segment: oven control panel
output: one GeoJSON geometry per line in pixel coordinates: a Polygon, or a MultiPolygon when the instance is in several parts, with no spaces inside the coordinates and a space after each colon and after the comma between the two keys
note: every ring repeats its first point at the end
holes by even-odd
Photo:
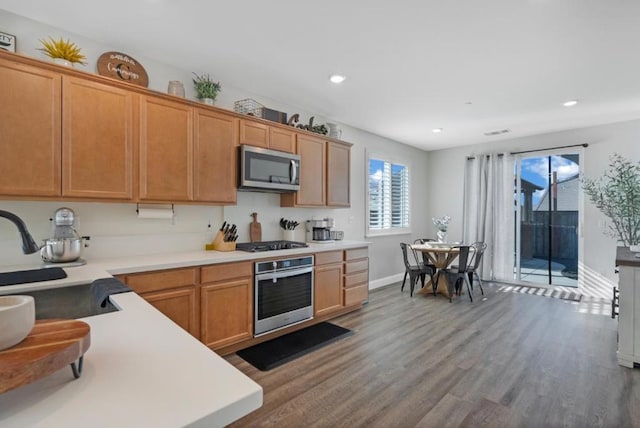
{"type": "Polygon", "coordinates": [[[274,272],[298,268],[309,267],[314,265],[314,260],[313,256],[303,256],[305,257],[300,257],[288,259],[283,259],[271,261],[255,262],[255,273],[257,274],[274,272]]]}

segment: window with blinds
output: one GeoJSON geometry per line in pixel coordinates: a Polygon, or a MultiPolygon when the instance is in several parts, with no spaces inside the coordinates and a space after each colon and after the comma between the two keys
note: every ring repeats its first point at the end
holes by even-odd
{"type": "Polygon", "coordinates": [[[370,157],[369,161],[368,180],[368,228],[370,233],[400,231],[400,229],[408,229],[410,225],[409,210],[409,172],[406,166],[370,157]]]}

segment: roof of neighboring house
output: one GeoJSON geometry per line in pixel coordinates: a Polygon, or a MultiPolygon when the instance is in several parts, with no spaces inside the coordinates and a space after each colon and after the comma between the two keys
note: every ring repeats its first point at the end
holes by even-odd
{"type": "MultiPolygon", "coordinates": [[[[557,211],[578,211],[578,196],[580,185],[579,175],[577,174],[557,182],[557,211]]],[[[534,210],[535,211],[544,211],[548,210],[549,199],[548,201],[549,193],[549,188],[547,187],[544,192],[534,210]]]]}

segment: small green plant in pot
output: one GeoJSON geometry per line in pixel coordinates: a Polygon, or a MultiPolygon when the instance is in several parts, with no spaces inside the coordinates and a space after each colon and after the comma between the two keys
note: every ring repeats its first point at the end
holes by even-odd
{"type": "Polygon", "coordinates": [[[586,178],[582,180],[585,193],[594,205],[612,221],[607,234],[617,239],[625,246],[633,247],[633,251],[640,251],[637,247],[640,242],[640,163],[634,163],[617,154],[613,154],[610,158],[609,169],[607,169],[602,177],[596,180],[586,178]]]}
{"type": "Polygon", "coordinates": [[[50,36],[48,40],[40,40],[43,47],[38,49],[43,52],[55,62],[58,62],[64,65],[71,66],[77,63],[84,65],[86,65],[86,57],[81,53],[81,49],[74,43],[68,39],[65,41],[62,37],[58,40],[56,40],[50,36]]]}
{"type": "Polygon", "coordinates": [[[207,104],[213,105],[214,102],[218,94],[221,90],[221,86],[219,82],[214,81],[208,74],[204,74],[200,75],[193,73],[195,77],[193,80],[194,86],[196,93],[197,98],[201,100],[207,104]]]}

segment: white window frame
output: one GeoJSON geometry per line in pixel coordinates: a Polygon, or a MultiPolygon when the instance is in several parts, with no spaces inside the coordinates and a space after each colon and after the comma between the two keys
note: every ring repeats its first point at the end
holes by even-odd
{"type": "Polygon", "coordinates": [[[365,237],[388,236],[392,235],[411,234],[411,207],[412,203],[411,178],[411,169],[407,162],[402,161],[381,153],[370,152],[366,151],[365,170],[365,237]],[[385,229],[369,229],[370,221],[370,170],[370,159],[387,162],[393,165],[398,165],[406,168],[407,174],[408,209],[408,227],[392,227],[385,229]]]}

